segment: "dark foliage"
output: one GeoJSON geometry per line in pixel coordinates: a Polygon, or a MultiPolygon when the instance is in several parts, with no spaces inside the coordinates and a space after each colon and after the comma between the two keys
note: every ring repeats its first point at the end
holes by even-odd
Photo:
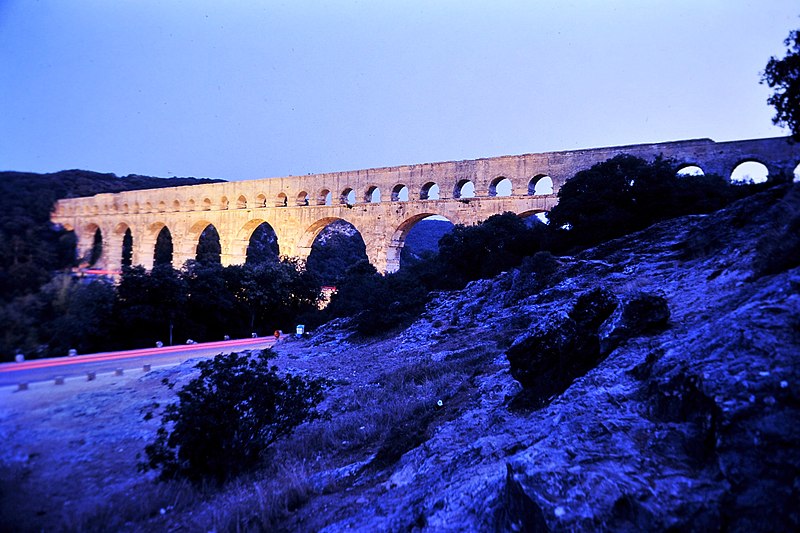
{"type": "Polygon", "coordinates": [[[436,260],[440,265],[442,276],[442,288],[460,288],[470,281],[494,276],[519,265],[525,257],[540,251],[547,240],[548,227],[534,218],[527,221],[512,213],[506,213],[499,215],[495,215],[480,223],[472,226],[456,225],[451,232],[443,236],[439,242],[439,253],[436,260]]]}
{"type": "Polygon", "coordinates": [[[155,441],[145,447],[148,462],[142,467],[160,470],[161,479],[186,478],[196,482],[204,480],[225,481],[258,465],[266,449],[279,438],[289,434],[299,425],[318,416],[315,407],[323,398],[324,381],[312,378],[306,379],[290,375],[280,376],[269,361],[275,354],[270,350],[252,355],[237,354],[219,355],[212,359],[196,364],[201,373],[178,392],[178,402],[166,407],[155,441]]]}
{"type": "Polygon", "coordinates": [[[742,195],[754,192],[756,188],[745,186],[733,187],[728,180],[714,175],[692,176],[678,176],[674,162],[659,158],[651,163],[631,155],[620,155],[578,173],[561,187],[558,193],[559,201],[549,214],[550,223],[559,231],[563,246],[589,246],[639,230],[659,221],[688,214],[710,212],[721,208],[742,195]]]}
{"type": "Polygon", "coordinates": [[[795,142],[800,141],[800,30],[793,30],[783,43],[787,48],[785,57],[781,59],[772,56],[766,66],[761,82],[776,90],[767,100],[769,104],[775,107],[776,113],[772,120],[774,124],[789,127],[792,133],[792,138],[795,142]]]}
{"type": "Polygon", "coordinates": [[[18,172],[0,172],[0,302],[7,302],[16,297],[34,293],[51,279],[54,270],[71,268],[76,263],[74,234],[50,224],[50,214],[56,199],[89,196],[96,194],[129,190],[170,187],[215,182],[222,180],[204,180],[192,178],[176,178],[166,179],[134,175],[124,177],[79,170],[69,170],[50,174],[41,174],[18,172]]]}
{"type": "Polygon", "coordinates": [[[246,263],[253,265],[279,261],[279,246],[275,232],[273,228],[266,222],[258,226],[251,236],[248,247],[246,251],[246,263]]]}
{"type": "Polygon", "coordinates": [[[332,286],[338,286],[340,279],[344,276],[348,269],[361,261],[367,260],[366,247],[362,237],[350,223],[340,220],[328,225],[314,241],[307,263],[307,269],[317,275],[323,285],[332,286]]]}

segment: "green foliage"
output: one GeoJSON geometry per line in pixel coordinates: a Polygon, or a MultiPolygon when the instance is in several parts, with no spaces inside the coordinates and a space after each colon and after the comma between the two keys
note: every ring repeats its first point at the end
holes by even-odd
{"type": "Polygon", "coordinates": [[[772,120],[774,124],[789,127],[794,141],[800,141],[800,30],[793,30],[784,42],[787,48],[785,57],[781,59],[774,57],[770,58],[762,75],[761,83],[765,83],[775,91],[767,100],[769,104],[775,107],[776,113],[772,120]]]}
{"type": "Polygon", "coordinates": [[[315,407],[323,398],[324,380],[287,375],[281,377],[269,361],[275,354],[270,350],[254,355],[235,354],[221,355],[196,364],[201,373],[178,392],[178,402],[167,406],[155,440],[145,447],[148,462],[142,467],[159,470],[163,479],[182,477],[197,482],[208,479],[222,482],[257,466],[265,450],[279,438],[289,434],[299,425],[318,416],[315,407]]]}

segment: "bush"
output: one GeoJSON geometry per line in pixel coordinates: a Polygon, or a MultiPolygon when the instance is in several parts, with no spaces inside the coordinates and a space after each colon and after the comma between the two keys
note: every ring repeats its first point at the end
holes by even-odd
{"type": "Polygon", "coordinates": [[[143,469],[160,469],[161,479],[183,477],[195,482],[210,479],[221,482],[256,466],[267,448],[280,437],[290,434],[296,426],[319,415],[314,408],[322,400],[324,381],[319,379],[304,379],[293,375],[279,376],[276,367],[269,365],[269,359],[275,356],[271,349],[254,355],[234,354],[216,356],[213,360],[202,361],[195,366],[201,373],[178,392],[178,402],[166,407],[154,442],[145,447],[148,460],[143,469]]]}

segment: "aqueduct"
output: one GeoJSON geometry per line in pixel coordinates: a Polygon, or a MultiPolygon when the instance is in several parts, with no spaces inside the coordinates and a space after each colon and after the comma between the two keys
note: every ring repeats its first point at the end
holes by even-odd
{"type": "Polygon", "coordinates": [[[651,160],[660,155],[678,161],[681,167],[698,166],[706,173],[729,176],[739,163],[751,161],[766,165],[770,177],[790,177],[800,160],[800,144],[790,144],[786,137],[720,142],[704,139],[496,157],[471,160],[410,165],[302,176],[295,176],[134,191],[57,201],[51,220],[76,232],[79,252],[90,249],[98,229],[102,237],[102,256],[96,264],[112,271],[121,268],[123,237],[129,230],[133,240],[133,263],[152,268],[156,240],[161,229],[168,228],[173,241],[173,263],[177,266],[194,257],[201,233],[212,224],[220,235],[222,265],[243,263],[252,233],[266,221],[276,232],[281,255],[307,258],[315,238],[325,226],[339,218],[350,223],[362,234],[370,261],[379,271],[390,272],[397,270],[405,236],[414,224],[428,216],[440,215],[457,224],[474,224],[492,215],[509,211],[522,215],[548,211],[556,204],[559,187],[578,171],[623,153],[651,160]]]}

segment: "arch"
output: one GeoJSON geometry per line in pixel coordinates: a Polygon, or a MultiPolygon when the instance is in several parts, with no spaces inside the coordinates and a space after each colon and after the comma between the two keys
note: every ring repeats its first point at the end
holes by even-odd
{"type": "Polygon", "coordinates": [[[167,206],[166,202],[162,200],[158,203],[157,210],[159,213],[163,213],[167,211],[167,206]]]}
{"type": "Polygon", "coordinates": [[[545,210],[535,209],[533,210],[525,211],[518,214],[519,218],[528,218],[533,217],[537,219],[541,222],[545,224],[549,224],[548,214],[549,212],[545,210]]]}
{"type": "Polygon", "coordinates": [[[428,182],[421,188],[420,193],[420,200],[438,200],[439,198],[440,189],[438,184],[434,182],[428,182]]]}
{"type": "Polygon", "coordinates": [[[730,182],[737,184],[744,184],[753,183],[755,184],[767,182],[769,178],[769,173],[766,165],[761,161],[754,159],[744,159],[737,164],[732,171],[730,177],[730,182]]]}
{"type": "Polygon", "coordinates": [[[687,163],[679,166],[676,171],[676,176],[701,176],[705,175],[704,170],[699,165],[692,163],[687,163]]]}
{"type": "Polygon", "coordinates": [[[122,204],[122,213],[127,214],[129,213],[129,204],[126,202],[122,204]]]}
{"type": "Polygon", "coordinates": [[[172,210],[176,212],[179,211],[180,211],[181,207],[180,202],[178,199],[175,199],[172,204],[172,210]]]}
{"type": "Polygon", "coordinates": [[[212,202],[210,198],[204,198],[202,202],[202,210],[205,211],[210,211],[212,208],[212,202]]]}
{"type": "Polygon", "coordinates": [[[186,203],[186,210],[189,211],[194,211],[196,206],[195,200],[193,199],[189,199],[186,203]]]}
{"type": "Polygon", "coordinates": [[[152,203],[148,201],[145,204],[143,213],[151,213],[153,212],[153,208],[152,203]]]}
{"type": "Polygon", "coordinates": [[[308,194],[306,191],[301,191],[297,194],[296,201],[296,205],[301,206],[305,206],[309,205],[309,201],[308,194]]]}
{"type": "Polygon", "coordinates": [[[467,179],[460,179],[456,184],[453,190],[453,198],[471,198],[475,197],[475,188],[474,184],[471,180],[467,179]]]}
{"type": "Polygon", "coordinates": [[[154,267],[162,265],[172,265],[173,257],[173,244],[171,232],[166,225],[162,225],[156,236],[153,255],[153,265],[154,267]]]}
{"type": "Polygon", "coordinates": [[[131,213],[135,214],[140,212],[140,206],[138,202],[134,202],[133,207],[132,205],[131,213]]]}
{"type": "Polygon", "coordinates": [[[103,238],[102,231],[97,223],[88,223],[85,227],[84,234],[91,237],[91,245],[86,252],[81,263],[85,263],[89,267],[94,266],[100,262],[103,255],[103,238]]]}
{"type": "MultiPolygon", "coordinates": [[[[267,198],[265,194],[261,193],[257,195],[255,207],[258,208],[262,208],[266,207],[267,203],[267,198]]],[[[285,193],[284,196],[285,198],[285,193]]]]}
{"type": "Polygon", "coordinates": [[[277,235],[273,227],[268,222],[262,222],[253,229],[248,239],[248,243],[245,254],[245,263],[250,264],[259,264],[267,262],[278,262],[280,255],[279,245],[277,235]]]}
{"type": "Polygon", "coordinates": [[[452,230],[454,226],[453,222],[445,217],[431,212],[426,212],[411,217],[401,222],[392,234],[387,251],[387,263],[386,272],[396,272],[402,265],[410,260],[419,259],[420,255],[427,251],[435,252],[438,248],[438,240],[445,234],[452,230]],[[446,227],[428,229],[426,236],[416,235],[419,228],[418,224],[425,221],[444,223],[446,227]],[[415,244],[415,250],[407,249],[405,244],[409,242],[415,244]],[[408,241],[410,235],[412,240],[408,241]]]}
{"type": "Polygon", "coordinates": [[[553,187],[553,182],[550,176],[543,174],[537,174],[528,182],[528,195],[538,196],[554,194],[553,187]]]}
{"type": "Polygon", "coordinates": [[[378,186],[372,186],[368,187],[365,193],[364,198],[365,203],[381,203],[381,192],[378,186]]]}
{"type": "Polygon", "coordinates": [[[222,196],[220,200],[220,209],[223,210],[227,210],[229,207],[229,200],[226,196],[222,196]]]}
{"type": "Polygon", "coordinates": [[[326,188],[320,189],[317,199],[317,205],[332,205],[332,194],[330,190],[326,188]]]}
{"type": "Polygon", "coordinates": [[[352,188],[348,187],[342,191],[340,195],[340,199],[339,203],[342,204],[351,205],[349,206],[355,205],[356,201],[356,197],[355,192],[352,188]]]}
{"type": "Polygon", "coordinates": [[[364,239],[360,231],[350,222],[340,218],[331,217],[319,220],[310,226],[303,237],[303,241],[307,246],[299,249],[307,252],[306,265],[307,270],[316,274],[320,279],[323,285],[335,285],[347,269],[354,264],[363,260],[369,260],[364,239]]]}
{"type": "Polygon", "coordinates": [[[197,244],[195,248],[195,260],[199,263],[208,265],[221,263],[221,250],[220,237],[216,228],[213,224],[209,223],[205,227],[200,234],[197,240],[197,244]]]}
{"type": "Polygon", "coordinates": [[[409,190],[407,186],[403,184],[398,184],[393,187],[391,195],[391,201],[408,201],[409,197],[409,190]]]}
{"type": "Polygon", "coordinates": [[[282,192],[277,195],[275,206],[280,207],[284,207],[288,206],[288,198],[286,194],[282,192]]]}
{"type": "Polygon", "coordinates": [[[499,176],[492,181],[489,188],[489,196],[493,197],[497,196],[502,197],[507,196],[511,196],[513,191],[512,183],[510,179],[503,176],[499,176]]]}
{"type": "Polygon", "coordinates": [[[113,231],[114,234],[121,243],[121,251],[120,264],[123,268],[132,266],[133,250],[133,237],[131,227],[125,222],[121,222],[116,225],[113,231]]]}
{"type": "Polygon", "coordinates": [[[237,199],[236,208],[239,209],[246,209],[247,207],[247,199],[244,195],[240,195],[237,199]]]}

